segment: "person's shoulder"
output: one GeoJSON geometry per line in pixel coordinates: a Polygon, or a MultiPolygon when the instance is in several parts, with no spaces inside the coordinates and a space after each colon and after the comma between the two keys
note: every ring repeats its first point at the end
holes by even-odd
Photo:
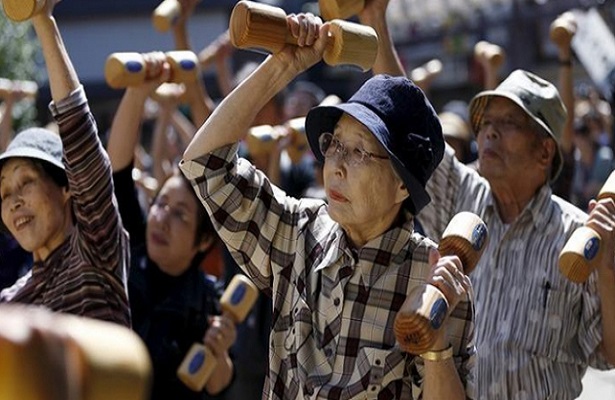
{"type": "Polygon", "coordinates": [[[585,222],[588,218],[588,214],[576,206],[560,197],[552,193],[551,198],[551,202],[556,211],[558,212],[563,220],[569,220],[576,223],[580,224],[585,222]]]}

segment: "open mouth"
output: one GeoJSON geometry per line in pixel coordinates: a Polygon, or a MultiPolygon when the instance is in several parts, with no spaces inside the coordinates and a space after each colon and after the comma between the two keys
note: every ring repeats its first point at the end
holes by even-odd
{"type": "Polygon", "coordinates": [[[17,218],[14,222],[14,225],[17,231],[22,229],[29,223],[33,220],[33,217],[19,217],[21,218],[17,218]]]}

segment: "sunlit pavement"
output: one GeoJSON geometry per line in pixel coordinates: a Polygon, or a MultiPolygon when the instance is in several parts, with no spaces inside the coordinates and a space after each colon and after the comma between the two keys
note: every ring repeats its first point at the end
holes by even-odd
{"type": "Polygon", "coordinates": [[[605,371],[599,371],[589,368],[583,379],[583,390],[581,394],[576,400],[607,400],[615,399],[615,370],[605,371]]]}

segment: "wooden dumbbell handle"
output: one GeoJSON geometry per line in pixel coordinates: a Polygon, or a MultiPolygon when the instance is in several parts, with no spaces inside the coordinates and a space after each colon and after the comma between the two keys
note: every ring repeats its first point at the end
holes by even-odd
{"type": "MultiPolygon", "coordinates": [[[[433,285],[427,284],[415,288],[408,296],[398,312],[394,322],[394,332],[397,340],[403,350],[416,355],[429,351],[435,342],[437,333],[450,312],[449,302],[445,295],[433,285]]],[[[488,238],[487,228],[483,221],[473,213],[461,212],[450,221],[444,233],[438,248],[441,255],[457,255],[463,264],[464,272],[468,275],[475,267],[486,246],[488,238]]]]}
{"type": "Polygon", "coordinates": [[[46,0],[2,0],[3,8],[6,15],[11,21],[19,22],[27,20],[42,10],[46,3],[46,0]]]}
{"type": "MultiPolygon", "coordinates": [[[[559,261],[559,267],[562,274],[571,281],[577,283],[582,283],[586,281],[591,273],[595,268],[594,262],[598,254],[601,250],[601,237],[597,232],[587,226],[583,226],[576,229],[566,243],[560,254],[559,261]]],[[[607,199],[610,198],[615,200],[615,170],[610,175],[597,196],[597,200],[607,199]]]]}
{"type": "MultiPolygon", "coordinates": [[[[202,391],[214,371],[217,364],[217,360],[212,351],[200,343],[194,343],[178,369],[177,374],[178,378],[188,387],[192,390],[198,392],[202,391]]],[[[232,279],[224,293],[220,301],[223,314],[231,319],[237,324],[243,321],[254,304],[258,296],[258,289],[245,275],[237,274],[232,279]]]]}
{"type": "MultiPolygon", "coordinates": [[[[105,68],[105,78],[109,86],[113,88],[124,88],[128,86],[140,85],[148,79],[153,78],[147,69],[147,65],[143,54],[132,52],[120,52],[109,55],[106,61],[105,68]]],[[[190,51],[170,51],[165,53],[167,62],[171,65],[171,75],[168,82],[181,83],[190,83],[198,80],[198,61],[196,55],[190,51]]]]}
{"type": "Polygon", "coordinates": [[[181,5],[178,0],[163,0],[154,10],[152,14],[152,22],[155,29],[161,32],[166,32],[174,25],[176,21],[179,17],[181,13],[181,5]]]}
{"type": "Polygon", "coordinates": [[[499,46],[495,44],[484,41],[479,41],[475,46],[474,51],[475,57],[484,63],[485,62],[489,64],[493,68],[498,68],[502,65],[505,60],[504,50],[499,46]]]}
{"type": "MultiPolygon", "coordinates": [[[[286,20],[286,13],[280,8],[264,4],[243,0],[235,5],[232,12],[229,25],[229,30],[231,42],[235,47],[243,49],[262,49],[272,53],[280,52],[287,44],[296,45],[297,41],[288,28],[286,20]]],[[[330,65],[356,65],[365,71],[371,68],[376,58],[378,42],[377,36],[373,28],[362,25],[341,20],[332,20],[330,31],[331,36],[323,57],[325,62],[330,65]]]]}

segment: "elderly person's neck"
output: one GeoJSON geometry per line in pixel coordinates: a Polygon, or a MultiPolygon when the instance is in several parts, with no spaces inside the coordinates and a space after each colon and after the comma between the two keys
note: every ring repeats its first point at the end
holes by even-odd
{"type": "Polygon", "coordinates": [[[341,225],[347,237],[348,242],[353,248],[357,249],[361,248],[370,241],[386,232],[403,216],[403,212],[401,210],[401,205],[398,204],[387,214],[378,220],[361,224],[347,224],[341,225]]]}
{"type": "Polygon", "coordinates": [[[488,179],[491,187],[494,200],[496,204],[498,213],[503,223],[508,224],[513,223],[540,189],[546,182],[546,177],[539,174],[528,174],[527,178],[511,180],[503,179],[488,179]]]}

